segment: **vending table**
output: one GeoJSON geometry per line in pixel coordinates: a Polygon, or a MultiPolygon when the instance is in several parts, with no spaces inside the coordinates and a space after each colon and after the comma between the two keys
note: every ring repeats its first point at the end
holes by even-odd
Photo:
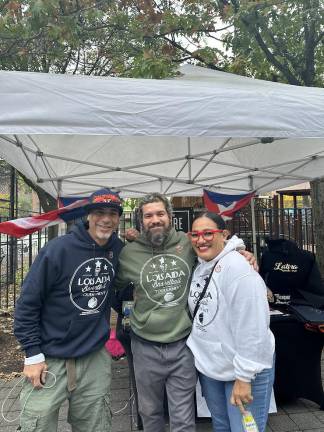
{"type": "Polygon", "coordinates": [[[321,376],[321,358],[324,341],[324,334],[306,329],[303,323],[289,313],[272,313],[270,327],[275,337],[276,345],[276,366],[274,390],[277,403],[290,401],[299,397],[311,400],[319,405],[321,409],[324,409],[324,395],[321,376]]]}

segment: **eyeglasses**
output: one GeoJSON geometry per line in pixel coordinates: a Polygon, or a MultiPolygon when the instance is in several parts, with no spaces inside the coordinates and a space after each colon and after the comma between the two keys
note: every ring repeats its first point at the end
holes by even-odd
{"type": "Polygon", "coordinates": [[[188,234],[193,242],[197,242],[200,236],[202,236],[203,239],[207,241],[209,241],[213,240],[215,232],[216,233],[220,233],[224,231],[219,229],[215,229],[213,230],[196,231],[188,232],[188,234]]]}

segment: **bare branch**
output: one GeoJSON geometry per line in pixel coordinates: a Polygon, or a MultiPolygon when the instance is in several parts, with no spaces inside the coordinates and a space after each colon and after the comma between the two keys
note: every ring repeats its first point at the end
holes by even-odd
{"type": "Polygon", "coordinates": [[[165,36],[162,38],[167,41],[171,44],[176,48],[190,56],[193,59],[195,59],[201,62],[211,69],[222,71],[222,69],[217,67],[212,63],[208,62],[206,62],[206,60],[198,54],[192,53],[181,45],[175,41],[170,39],[165,36]]]}
{"type": "MultiPolygon", "coordinates": [[[[264,41],[260,32],[256,25],[250,23],[247,17],[242,16],[241,19],[247,30],[255,39],[261,49],[265,55],[266,59],[268,60],[270,64],[274,65],[287,79],[290,84],[297,85],[302,85],[301,81],[294,76],[290,70],[288,65],[280,62],[274,54],[270,50],[264,41]]],[[[256,16],[259,17],[257,11],[255,11],[256,16]]]]}

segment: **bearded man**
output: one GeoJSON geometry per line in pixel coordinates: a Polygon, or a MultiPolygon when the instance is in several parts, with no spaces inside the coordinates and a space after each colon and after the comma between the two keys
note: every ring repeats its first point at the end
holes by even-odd
{"type": "Polygon", "coordinates": [[[186,339],[190,332],[191,322],[187,310],[188,284],[195,257],[186,235],[182,232],[177,232],[171,226],[172,208],[167,198],[161,194],[155,193],[145,197],[139,205],[139,214],[142,232],[135,241],[126,245],[121,252],[119,263],[119,270],[114,283],[115,288],[121,289],[132,282],[135,287],[135,304],[131,315],[132,345],[133,358],[139,405],[139,410],[143,423],[145,432],[165,432],[164,411],[164,393],[166,388],[169,410],[171,432],[193,432],[195,428],[194,394],[196,383],[196,374],[192,355],[186,344],[186,339]]]}
{"type": "MultiPolygon", "coordinates": [[[[141,227],[141,233],[137,239],[123,248],[119,258],[119,269],[114,284],[117,291],[132,283],[135,288],[134,295],[135,301],[130,321],[132,333],[132,350],[140,414],[143,422],[145,432],[165,432],[164,409],[164,392],[167,395],[171,432],[195,432],[195,418],[194,397],[196,382],[196,374],[193,357],[185,342],[191,330],[192,324],[188,314],[187,305],[190,277],[195,261],[195,255],[185,233],[176,231],[172,226],[172,208],[168,198],[158,193],[153,193],[142,200],[139,206],[139,215],[141,227]]],[[[254,257],[247,251],[245,257],[253,263],[254,257]]]]}

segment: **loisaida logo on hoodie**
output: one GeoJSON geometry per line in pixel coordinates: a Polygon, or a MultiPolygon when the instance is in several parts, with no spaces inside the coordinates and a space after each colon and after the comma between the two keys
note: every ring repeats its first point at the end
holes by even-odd
{"type": "Polygon", "coordinates": [[[71,301],[75,307],[81,311],[80,315],[85,315],[98,313],[108,294],[108,290],[115,273],[112,264],[108,259],[101,257],[97,258],[92,258],[82,263],[75,271],[70,281],[69,287],[70,297],[71,301]]]}
{"type": "Polygon", "coordinates": [[[155,303],[163,307],[169,307],[176,306],[187,293],[189,279],[190,273],[190,269],[187,263],[183,259],[178,256],[170,254],[164,254],[162,255],[157,255],[149,259],[142,267],[140,275],[140,283],[148,298],[155,303]]]}

